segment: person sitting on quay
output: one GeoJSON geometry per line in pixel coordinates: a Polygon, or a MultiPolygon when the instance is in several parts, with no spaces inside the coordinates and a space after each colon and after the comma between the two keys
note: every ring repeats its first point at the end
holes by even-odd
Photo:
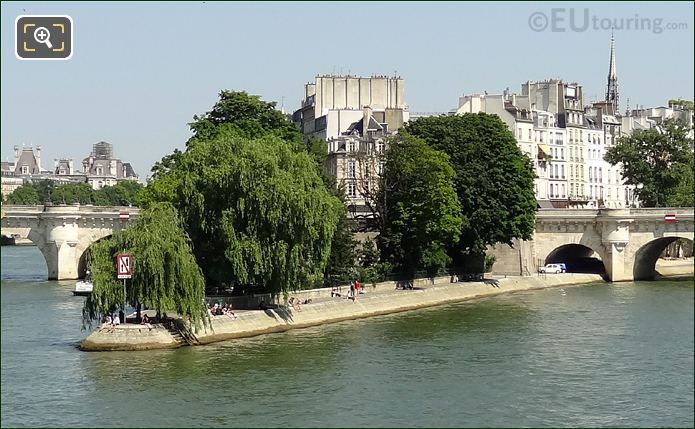
{"type": "Polygon", "coordinates": [[[231,303],[227,304],[226,303],[222,309],[222,313],[234,319],[238,318],[237,317],[235,313],[233,312],[231,303]]]}
{"type": "Polygon", "coordinates": [[[292,307],[294,309],[297,311],[301,311],[301,308],[300,303],[298,299],[294,297],[291,297],[288,302],[292,307]]]}
{"type": "Polygon", "coordinates": [[[149,324],[150,322],[149,316],[145,313],[144,313],[141,320],[141,324],[149,324]]]}

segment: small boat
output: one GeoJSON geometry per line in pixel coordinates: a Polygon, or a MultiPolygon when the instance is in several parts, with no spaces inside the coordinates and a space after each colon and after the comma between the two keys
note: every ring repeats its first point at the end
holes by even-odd
{"type": "Polygon", "coordinates": [[[76,282],[75,288],[72,293],[77,296],[85,296],[90,294],[93,290],[93,284],[89,278],[84,278],[86,279],[76,282]]]}

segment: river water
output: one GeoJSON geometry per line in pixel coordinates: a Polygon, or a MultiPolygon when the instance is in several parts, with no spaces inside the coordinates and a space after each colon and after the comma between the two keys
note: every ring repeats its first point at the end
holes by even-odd
{"type": "Polygon", "coordinates": [[[35,247],[2,247],[2,389],[1,426],[155,426],[159,427],[232,426],[334,427],[339,426],[472,426],[479,427],[542,426],[689,426],[694,425],[694,316],[692,280],[618,284],[596,284],[521,293],[398,314],[225,342],[214,345],[163,351],[85,353],[76,348],[88,332],[80,332],[82,298],[70,295],[74,282],[45,281],[46,265],[35,247]]]}

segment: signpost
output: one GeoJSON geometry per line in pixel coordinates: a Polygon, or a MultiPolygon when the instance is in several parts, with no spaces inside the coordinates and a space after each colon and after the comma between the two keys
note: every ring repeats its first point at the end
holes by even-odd
{"type": "Polygon", "coordinates": [[[664,221],[670,223],[676,222],[676,214],[674,213],[672,214],[665,214],[664,217],[664,221]]]}
{"type": "Polygon", "coordinates": [[[117,268],[117,276],[119,279],[123,279],[123,301],[122,310],[124,313],[124,318],[123,322],[125,323],[125,307],[127,298],[126,297],[126,279],[130,279],[132,276],[132,259],[131,255],[127,254],[118,254],[116,262],[117,268]]]}
{"type": "Polygon", "coordinates": [[[119,219],[122,220],[129,220],[129,213],[126,211],[120,211],[119,214],[119,219]]]}

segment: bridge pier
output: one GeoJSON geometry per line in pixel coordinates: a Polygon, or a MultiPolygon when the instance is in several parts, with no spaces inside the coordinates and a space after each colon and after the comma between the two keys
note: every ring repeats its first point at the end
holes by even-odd
{"type": "Polygon", "coordinates": [[[90,244],[110,235],[126,226],[129,219],[121,219],[121,213],[128,212],[131,219],[137,217],[138,209],[129,207],[99,207],[75,205],[71,206],[3,206],[2,227],[3,234],[14,235],[31,240],[41,252],[47,264],[48,278],[52,280],[68,280],[80,278],[80,259],[90,244]]]}
{"type": "Polygon", "coordinates": [[[603,260],[604,265],[608,279],[613,282],[622,281],[629,281],[633,280],[633,270],[632,261],[626,261],[626,248],[630,240],[630,226],[634,221],[634,219],[626,218],[620,218],[630,213],[630,209],[619,209],[608,213],[597,219],[602,225],[602,243],[605,249],[603,260]]]}

